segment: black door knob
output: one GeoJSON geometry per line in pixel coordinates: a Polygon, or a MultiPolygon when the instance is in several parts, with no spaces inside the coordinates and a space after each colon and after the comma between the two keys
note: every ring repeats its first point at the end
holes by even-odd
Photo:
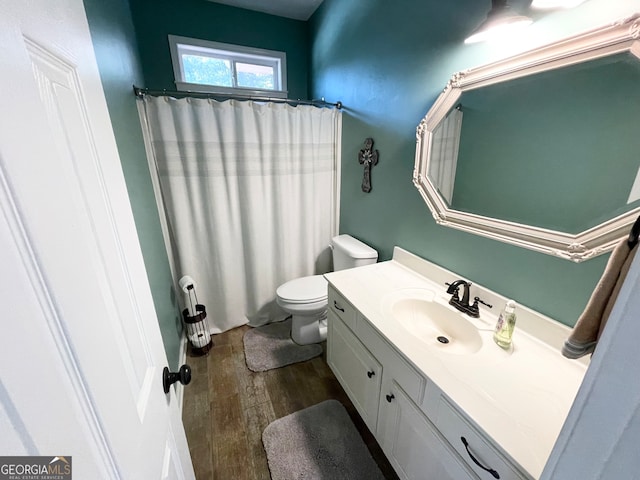
{"type": "Polygon", "coordinates": [[[181,366],[178,372],[170,372],[168,367],[164,367],[163,372],[163,386],[165,394],[169,393],[170,386],[177,381],[184,385],[188,385],[191,380],[191,368],[187,364],[181,366]]]}

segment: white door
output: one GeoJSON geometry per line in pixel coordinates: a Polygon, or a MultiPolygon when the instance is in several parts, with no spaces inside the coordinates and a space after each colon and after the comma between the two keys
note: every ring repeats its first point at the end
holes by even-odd
{"type": "Polygon", "coordinates": [[[162,371],[166,361],[151,295],[81,0],[0,0],[0,266],[1,337],[0,341],[0,455],[72,456],[74,479],[122,479],[195,478],[174,391],[165,396],[162,387],[162,371]]]}

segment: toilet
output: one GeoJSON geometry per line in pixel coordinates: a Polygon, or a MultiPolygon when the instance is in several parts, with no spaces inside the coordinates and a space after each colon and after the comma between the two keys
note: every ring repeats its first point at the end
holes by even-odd
{"type": "MultiPolygon", "coordinates": [[[[323,342],[326,338],[327,326],[327,304],[328,284],[323,275],[314,275],[295,279],[285,283],[276,289],[276,302],[286,312],[292,315],[292,325],[291,336],[294,342],[301,345],[323,342]]],[[[343,234],[332,238],[331,243],[334,270],[341,270],[376,263],[378,255],[376,250],[347,234],[343,234]]]]}

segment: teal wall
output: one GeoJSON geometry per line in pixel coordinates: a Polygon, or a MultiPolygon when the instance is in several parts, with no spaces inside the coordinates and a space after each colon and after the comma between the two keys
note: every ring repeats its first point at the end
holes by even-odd
{"type": "Polygon", "coordinates": [[[163,340],[170,368],[176,369],[179,364],[181,325],[179,308],[174,293],[174,288],[162,235],[159,218],[147,163],[142,134],[132,88],[133,83],[143,83],[133,26],[127,0],[84,0],[85,6],[104,90],[131,203],[163,340]]]}
{"type": "Polygon", "coordinates": [[[308,51],[309,47],[307,22],[283,18],[215,3],[205,0],[131,0],[131,9],[135,25],[146,88],[176,90],[169,48],[168,34],[285,52],[287,56],[287,77],[289,98],[308,99],[308,51]]]}
{"type": "MultiPolygon", "coordinates": [[[[454,72],[497,60],[621,18],[640,10],[640,0],[589,0],[577,8],[538,15],[537,21],[519,38],[508,42],[464,45],[463,40],[484,18],[490,6],[490,1],[464,0],[449,2],[402,0],[391,2],[383,0],[326,0],[311,19],[311,93],[313,97],[325,96],[328,101],[341,100],[344,104],[342,152],[341,232],[352,234],[375,247],[383,260],[391,258],[393,246],[397,245],[569,325],[573,325],[584,307],[606,264],[606,255],[578,264],[437,225],[411,182],[415,148],[415,129],[454,72]],[[362,169],[356,159],[366,137],[373,137],[381,159],[372,174],[373,191],[369,194],[361,192],[362,169]]],[[[522,3],[515,0],[510,3],[515,9],[522,3]]]]}

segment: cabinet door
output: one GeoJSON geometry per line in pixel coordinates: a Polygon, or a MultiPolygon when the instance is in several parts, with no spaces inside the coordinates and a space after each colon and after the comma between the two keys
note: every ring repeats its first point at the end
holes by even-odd
{"type": "Polygon", "coordinates": [[[368,351],[357,338],[333,312],[328,311],[328,364],[372,433],[376,432],[379,399],[382,369],[378,361],[368,351]]]}
{"type": "Polygon", "coordinates": [[[377,437],[387,457],[401,479],[414,480],[477,480],[476,476],[467,469],[437,434],[434,426],[411,401],[395,382],[389,382],[390,388],[383,388],[381,397],[377,437]]]}

